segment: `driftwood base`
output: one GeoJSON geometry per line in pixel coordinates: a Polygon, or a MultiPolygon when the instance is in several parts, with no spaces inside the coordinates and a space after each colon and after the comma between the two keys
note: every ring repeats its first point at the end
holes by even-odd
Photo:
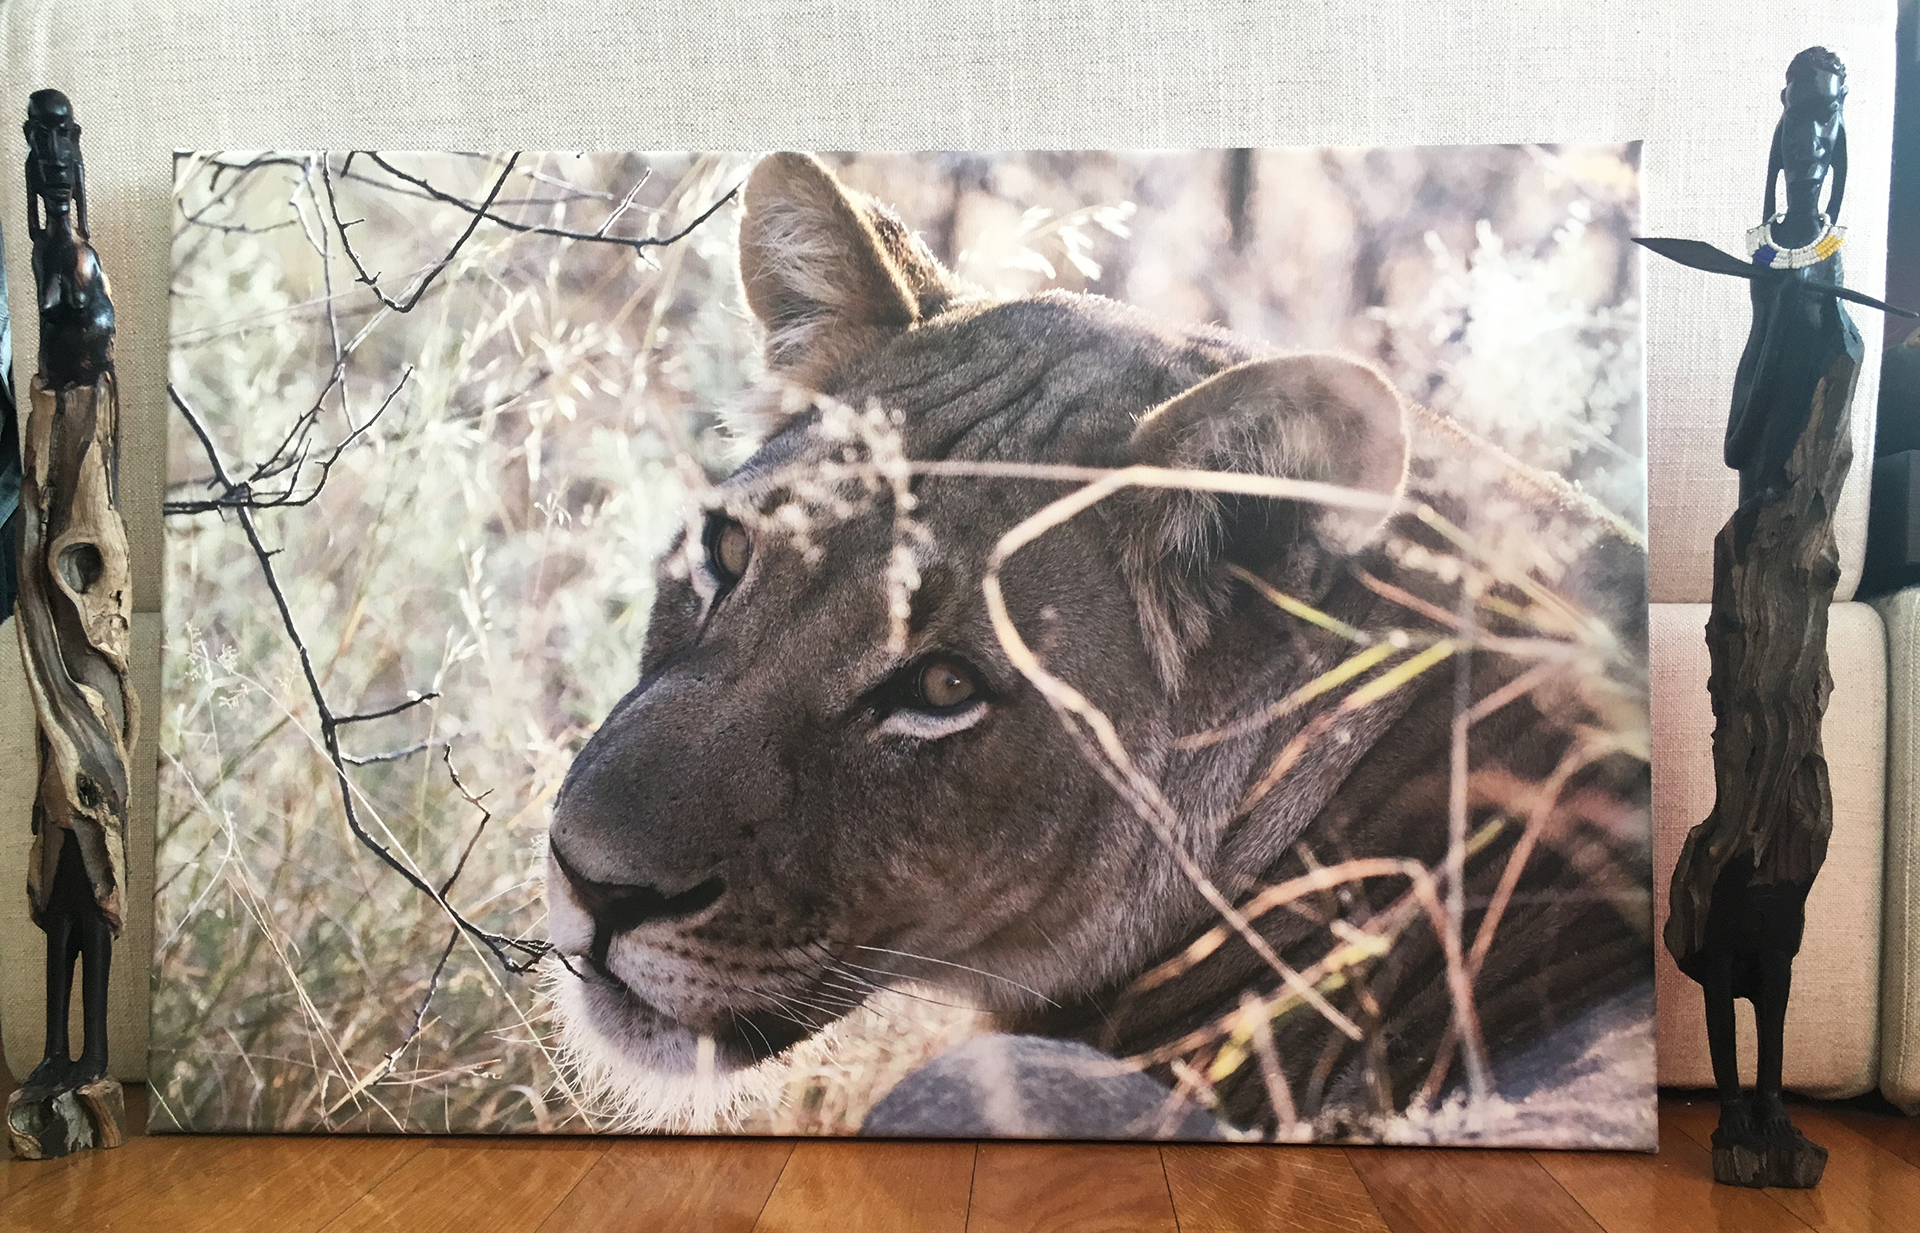
{"type": "Polygon", "coordinates": [[[15,1158],[32,1160],[60,1158],[78,1150],[119,1147],[126,1140],[126,1117],[122,1085],[107,1077],[76,1088],[52,1089],[18,1089],[10,1096],[7,1106],[8,1135],[15,1158]]]}
{"type": "Polygon", "coordinates": [[[1797,1131],[1789,1129],[1785,1135],[1756,1135],[1750,1138],[1735,1139],[1717,1130],[1713,1136],[1713,1170],[1716,1183],[1756,1188],[1771,1187],[1810,1189],[1819,1185],[1829,1154],[1827,1149],[1808,1140],[1797,1131]]]}

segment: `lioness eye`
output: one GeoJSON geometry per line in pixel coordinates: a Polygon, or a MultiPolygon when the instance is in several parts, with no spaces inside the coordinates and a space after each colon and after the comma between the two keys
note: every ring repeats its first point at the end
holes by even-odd
{"type": "Polygon", "coordinates": [[[709,564],[722,583],[729,586],[738,581],[745,571],[751,556],[751,539],[746,529],[735,520],[717,517],[710,523],[706,536],[709,564]]]}
{"type": "Polygon", "coordinates": [[[934,661],[922,670],[919,680],[919,693],[926,706],[932,709],[943,709],[958,706],[973,697],[976,692],[976,684],[966,670],[948,661],[934,661]]]}

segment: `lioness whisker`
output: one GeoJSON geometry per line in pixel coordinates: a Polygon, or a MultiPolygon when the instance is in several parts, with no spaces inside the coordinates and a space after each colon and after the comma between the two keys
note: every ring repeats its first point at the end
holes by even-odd
{"type": "Polygon", "coordinates": [[[810,1033],[821,1031],[823,1025],[798,1012],[782,996],[756,991],[770,1002],[769,1010],[810,1033]]]}
{"type": "MultiPolygon", "coordinates": [[[[862,980],[864,987],[863,991],[867,996],[890,995],[908,999],[925,1004],[954,1010],[971,1011],[977,1008],[965,1004],[945,1001],[914,992],[908,989],[877,984],[862,980]]],[[[852,973],[842,973],[843,976],[861,980],[852,973]]]]}
{"type": "Polygon", "coordinates": [[[743,1025],[759,1037],[767,1057],[771,1058],[776,1055],[778,1051],[774,1049],[762,1030],[749,1018],[744,1017],[729,1008],[728,1013],[731,1020],[737,1025],[743,1025]]]}
{"type": "Polygon", "coordinates": [[[927,1004],[955,1010],[972,1011],[974,1007],[933,998],[903,988],[877,983],[853,971],[824,943],[812,942],[807,947],[817,952],[828,966],[822,976],[853,982],[852,986],[843,984],[835,986],[859,994],[863,999],[880,994],[891,994],[927,1004]]]}
{"type": "MultiPolygon", "coordinates": [[[[937,959],[922,955],[887,948],[861,945],[854,949],[894,955],[912,960],[931,963],[969,972],[1008,984],[1029,994],[1058,1009],[1059,1004],[1033,988],[1004,976],[960,963],[937,959]]],[[[842,961],[862,970],[893,976],[905,976],[906,974],[878,968],[870,968],[847,961],[842,961]]]]}

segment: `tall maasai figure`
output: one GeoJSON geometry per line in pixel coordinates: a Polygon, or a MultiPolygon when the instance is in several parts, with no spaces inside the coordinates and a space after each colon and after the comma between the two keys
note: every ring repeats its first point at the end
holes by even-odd
{"type": "Polygon", "coordinates": [[[1782,1096],[1782,1060],[1792,961],[1801,944],[1807,895],[1826,855],[1833,814],[1820,728],[1832,684],[1826,654],[1828,611],[1840,573],[1832,519],[1851,461],[1850,402],[1862,358],[1862,340],[1840,299],[1886,307],[1841,287],[1844,232],[1837,222],[1846,184],[1845,67],[1830,51],[1815,46],[1796,55],[1787,71],[1783,114],[1774,133],[1762,222],[1748,232],[1745,263],[1695,241],[1649,240],[1646,245],[1687,265],[1751,279],[1753,325],[1736,373],[1724,461],[1740,473],[1739,508],[1716,537],[1709,644],[1716,801],[1712,814],[1688,834],[1673,876],[1665,942],[1681,970],[1703,986],[1711,1056],[1722,1107],[1714,1154],[1716,1179],[1727,1184],[1816,1186],[1828,1155],[1793,1129],[1782,1096]],[[1742,1093],[1735,1045],[1734,1000],[1754,1003],[1759,1049],[1756,1091],[1742,1093]],[[1776,213],[1776,184],[1784,177],[1787,208],[1776,213]],[[1819,201],[1831,169],[1833,185],[1824,214],[1819,201]]]}
{"type": "Polygon", "coordinates": [[[19,627],[23,659],[38,718],[40,769],[27,888],[34,918],[47,934],[45,1055],[9,1103],[9,1128],[20,1155],[57,1156],[82,1145],[114,1146],[120,1133],[119,1089],[107,1076],[106,1006],[111,948],[122,923],[129,752],[138,727],[138,704],[127,673],[132,602],[126,533],[118,507],[119,419],[112,351],[114,320],[108,284],[88,237],[80,131],[64,94],[46,89],[31,96],[25,130],[29,152],[26,168],[39,323],[39,370],[31,384],[24,432],[19,627]],[[78,1059],[69,1056],[68,1010],[77,965],[82,965],[83,1043],[78,1059]]]}

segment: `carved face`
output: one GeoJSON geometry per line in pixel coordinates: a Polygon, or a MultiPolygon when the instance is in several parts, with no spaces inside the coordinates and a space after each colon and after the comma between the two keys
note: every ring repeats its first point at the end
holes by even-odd
{"type": "Polygon", "coordinates": [[[1781,156],[1788,184],[1821,183],[1827,178],[1842,124],[1842,108],[1847,89],[1841,77],[1833,72],[1815,71],[1803,74],[1789,81],[1781,96],[1785,109],[1781,124],[1781,156]]]}
{"type": "Polygon", "coordinates": [[[33,173],[30,179],[48,199],[66,200],[74,196],[79,180],[81,126],[74,120],[70,103],[64,94],[55,90],[42,90],[31,96],[27,120],[23,128],[29,151],[29,160],[33,173]]]}

